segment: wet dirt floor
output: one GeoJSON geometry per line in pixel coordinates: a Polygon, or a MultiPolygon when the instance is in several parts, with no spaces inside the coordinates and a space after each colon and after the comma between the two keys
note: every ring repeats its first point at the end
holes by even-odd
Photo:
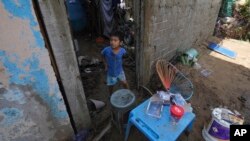
{"type": "MultiPolygon", "coordinates": [[[[179,64],[176,65],[178,69],[182,71],[193,83],[195,88],[194,90],[194,94],[190,101],[196,116],[192,132],[188,135],[182,135],[179,140],[199,141],[203,140],[201,132],[202,128],[210,121],[211,110],[216,107],[226,107],[230,109],[239,111],[245,118],[245,123],[250,123],[250,49],[250,45],[249,43],[233,40],[219,40],[213,37],[212,41],[220,42],[224,46],[238,53],[236,59],[232,59],[217,53],[208,50],[205,45],[198,46],[199,58],[198,62],[201,66],[201,68],[197,69],[179,64]],[[213,72],[207,77],[201,75],[200,70],[207,69],[213,72]]],[[[108,104],[102,111],[91,114],[94,131],[97,134],[110,120],[110,109],[108,105],[109,101],[108,96],[108,90],[105,83],[106,73],[102,71],[94,75],[89,74],[88,77],[83,78],[84,87],[87,98],[91,98],[103,101],[108,104]]],[[[78,39],[80,50],[78,54],[92,56],[101,59],[100,53],[103,47],[95,43],[95,41],[86,41],[86,39],[80,38],[78,39]]],[[[129,67],[125,67],[125,73],[131,89],[139,97],[136,90],[135,84],[135,71],[129,67]]],[[[112,127],[110,132],[103,138],[103,141],[114,141],[123,140],[123,136],[119,134],[116,128],[112,127]]],[[[129,140],[132,141],[138,140],[142,141],[147,140],[142,134],[135,130],[133,130],[129,140]]],[[[160,84],[159,79],[151,82],[155,84],[148,85],[151,90],[155,91],[157,87],[156,85],[160,84]]],[[[116,86],[117,89],[122,87],[116,86]]],[[[138,104],[140,103],[138,99],[138,104]]]]}

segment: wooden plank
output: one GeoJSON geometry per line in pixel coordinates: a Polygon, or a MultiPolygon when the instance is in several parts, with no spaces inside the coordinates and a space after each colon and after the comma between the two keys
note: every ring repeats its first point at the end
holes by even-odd
{"type": "Polygon", "coordinates": [[[72,38],[69,23],[67,16],[64,0],[38,0],[39,5],[42,15],[45,26],[49,39],[56,62],[65,93],[69,104],[72,115],[77,131],[81,130],[81,129],[90,127],[90,118],[83,87],[80,75],[77,61],[72,38]]]}

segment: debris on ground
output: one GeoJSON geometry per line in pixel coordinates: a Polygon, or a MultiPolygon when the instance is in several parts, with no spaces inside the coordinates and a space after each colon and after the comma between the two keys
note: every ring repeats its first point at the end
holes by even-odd
{"type": "Polygon", "coordinates": [[[88,99],[87,102],[88,107],[89,111],[94,111],[102,109],[105,105],[106,104],[102,101],[97,100],[93,99],[88,99]]]}
{"type": "Polygon", "coordinates": [[[223,3],[221,8],[220,17],[218,17],[215,30],[214,35],[221,38],[226,38],[224,37],[242,40],[246,41],[250,41],[250,0],[245,0],[245,2],[242,2],[242,0],[234,2],[231,0],[223,0],[223,3]]]}
{"type": "Polygon", "coordinates": [[[85,56],[79,56],[78,59],[80,71],[81,76],[84,81],[82,81],[85,88],[85,92],[87,96],[91,95],[93,93],[93,89],[95,89],[98,84],[98,77],[100,77],[101,73],[104,69],[104,65],[102,61],[99,59],[95,57],[85,56]]]}
{"type": "Polygon", "coordinates": [[[195,62],[193,66],[193,68],[197,69],[198,70],[202,68],[201,64],[200,64],[197,62],[195,62]]]}
{"type": "Polygon", "coordinates": [[[85,68],[92,67],[101,66],[101,64],[104,63],[97,58],[93,58],[92,56],[92,58],[88,56],[79,56],[78,59],[80,67],[85,68]]]}
{"type": "Polygon", "coordinates": [[[238,96],[238,100],[243,103],[245,103],[247,101],[245,97],[244,96],[240,96],[239,98],[238,96]]]}
{"type": "Polygon", "coordinates": [[[212,71],[207,69],[202,69],[200,73],[203,75],[201,76],[208,77],[212,74],[212,71]]]}

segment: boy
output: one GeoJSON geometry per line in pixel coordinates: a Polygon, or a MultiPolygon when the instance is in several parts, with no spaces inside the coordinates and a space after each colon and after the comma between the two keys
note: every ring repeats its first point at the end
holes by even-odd
{"type": "Polygon", "coordinates": [[[126,52],[127,51],[123,48],[121,48],[123,38],[122,37],[121,33],[117,32],[112,32],[110,38],[110,42],[111,46],[109,46],[103,49],[101,53],[103,57],[103,60],[105,65],[105,69],[107,72],[107,84],[109,88],[109,90],[110,96],[113,92],[113,88],[115,84],[119,81],[121,82],[124,88],[128,89],[128,83],[127,83],[125,75],[122,64],[122,58],[126,52]]]}

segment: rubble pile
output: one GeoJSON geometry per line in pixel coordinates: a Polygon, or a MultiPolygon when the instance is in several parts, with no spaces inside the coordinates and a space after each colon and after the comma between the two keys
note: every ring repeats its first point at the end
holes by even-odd
{"type": "Polygon", "coordinates": [[[232,17],[225,17],[221,16],[222,14],[218,17],[214,34],[218,37],[221,38],[226,38],[224,37],[230,38],[247,41],[250,41],[250,0],[245,0],[243,3],[242,0],[239,0],[235,2],[232,10],[232,17]]]}

